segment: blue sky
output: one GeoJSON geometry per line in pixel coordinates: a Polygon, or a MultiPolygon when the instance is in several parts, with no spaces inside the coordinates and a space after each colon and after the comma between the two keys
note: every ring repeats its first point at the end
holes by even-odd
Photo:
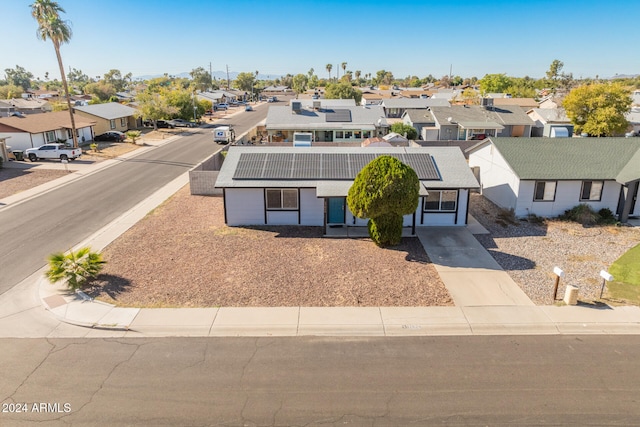
{"type": "MultiPolygon", "coordinates": [[[[488,73],[503,73],[516,77],[543,77],[551,62],[557,58],[564,63],[564,71],[578,77],[608,77],[618,74],[640,74],[640,55],[636,41],[640,4],[637,0],[605,1],[499,0],[495,1],[465,0],[456,2],[331,0],[319,2],[282,0],[278,1],[150,0],[58,0],[66,12],[62,17],[72,23],[73,39],[61,48],[65,68],[73,67],[92,77],[101,76],[112,68],[135,76],[155,74],[188,72],[199,66],[220,70],[259,72],[264,76],[305,73],[312,67],[320,77],[327,77],[326,64],[332,63],[334,76],[341,62],[347,62],[347,70],[373,74],[382,69],[391,71],[398,79],[410,75],[439,77],[448,74],[451,65],[453,75],[480,78],[488,73]]],[[[52,78],[60,78],[52,43],[36,39],[36,24],[30,13],[31,0],[0,0],[0,15],[4,24],[5,36],[0,44],[0,78],[5,70],[20,65],[42,79],[47,70],[52,78]]]]}

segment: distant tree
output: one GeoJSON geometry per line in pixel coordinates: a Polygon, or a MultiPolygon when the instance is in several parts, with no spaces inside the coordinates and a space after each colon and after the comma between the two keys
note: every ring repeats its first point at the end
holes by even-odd
{"type": "Polygon", "coordinates": [[[357,105],[359,104],[362,98],[362,92],[354,87],[348,82],[340,82],[336,83],[330,83],[326,85],[325,90],[325,99],[354,99],[357,105]]]}
{"type": "Polygon", "coordinates": [[[471,88],[467,88],[462,92],[461,97],[461,99],[465,104],[470,105],[475,105],[480,103],[479,95],[478,91],[475,90],[471,88]]]}
{"type": "Polygon", "coordinates": [[[308,79],[306,75],[302,74],[298,74],[292,78],[292,88],[296,94],[299,94],[304,92],[307,88],[308,79]]]}
{"type": "Polygon", "coordinates": [[[314,70],[315,69],[311,68],[310,69],[307,73],[309,79],[311,79],[314,74],[314,70]]]}
{"type": "Polygon", "coordinates": [[[360,70],[356,70],[355,73],[354,73],[357,84],[360,85],[361,70],[360,72],[360,70]]]}
{"type": "Polygon", "coordinates": [[[255,79],[254,73],[248,72],[240,72],[237,76],[234,82],[233,81],[233,86],[240,90],[250,92],[253,86],[255,79]]]}
{"type": "Polygon", "coordinates": [[[623,133],[627,129],[628,125],[625,115],[632,105],[631,92],[619,83],[596,83],[589,85],[584,85],[574,89],[564,98],[563,105],[569,118],[574,125],[577,133],[587,133],[592,136],[612,136],[623,133]]]}
{"type": "Polygon", "coordinates": [[[482,94],[491,93],[504,93],[507,89],[512,83],[511,79],[504,74],[487,74],[478,82],[482,94]]]}
{"type": "Polygon", "coordinates": [[[410,125],[401,122],[397,122],[392,124],[390,130],[401,135],[402,135],[411,140],[416,140],[418,136],[415,128],[410,125]]]}
{"type": "Polygon", "coordinates": [[[207,91],[212,85],[212,81],[211,74],[206,70],[202,66],[194,69],[189,73],[191,77],[191,85],[197,90],[203,91],[207,91]]]}
{"type": "Polygon", "coordinates": [[[454,76],[451,81],[451,84],[454,86],[458,86],[462,85],[463,81],[463,78],[460,76],[454,76]]]}
{"type": "Polygon", "coordinates": [[[438,82],[440,86],[443,86],[447,88],[451,86],[451,81],[448,75],[443,75],[438,82]]]}
{"type": "Polygon", "coordinates": [[[31,88],[31,81],[34,77],[32,73],[28,72],[27,70],[17,65],[14,69],[5,68],[5,77],[8,84],[22,87],[23,91],[31,88]]]}
{"type": "Polygon", "coordinates": [[[392,246],[400,243],[402,236],[403,215],[410,214],[417,210],[419,199],[419,181],[417,175],[413,169],[392,156],[379,156],[363,168],[356,177],[348,193],[347,202],[350,211],[359,218],[368,218],[368,228],[371,239],[379,246],[392,246]]]}
{"type": "Polygon", "coordinates": [[[106,83],[103,79],[99,82],[86,84],[84,88],[84,92],[93,96],[98,100],[98,103],[108,102],[109,99],[116,94],[116,91],[112,84],[106,83]]]}
{"type": "Polygon", "coordinates": [[[89,77],[80,70],[73,68],[67,75],[68,82],[80,93],[84,93],[84,87],[92,81],[89,77]]]}
{"type": "Polygon", "coordinates": [[[4,99],[19,98],[24,91],[22,87],[11,84],[8,84],[0,86],[0,99],[4,99]]]}
{"type": "Polygon", "coordinates": [[[161,96],[165,98],[168,105],[175,108],[175,112],[165,117],[174,118],[179,118],[187,120],[194,119],[194,106],[195,108],[195,119],[201,117],[205,111],[205,105],[199,103],[195,100],[194,93],[187,89],[174,88],[172,89],[166,89],[161,92],[161,96]]]}
{"type": "Polygon", "coordinates": [[[343,70],[343,76],[346,71],[347,62],[343,62],[341,63],[341,67],[343,70]]]}
{"type": "Polygon", "coordinates": [[[128,84],[130,83],[132,75],[133,74],[129,73],[122,77],[121,71],[116,69],[112,69],[105,74],[103,79],[105,83],[109,84],[113,86],[116,92],[120,92],[124,91],[128,84]]]}
{"type": "Polygon", "coordinates": [[[333,65],[329,63],[327,64],[326,65],[326,69],[329,74],[329,82],[331,79],[331,71],[333,66],[331,66],[333,65]]]}
{"type": "Polygon", "coordinates": [[[379,86],[380,85],[391,85],[394,79],[394,77],[392,73],[383,69],[384,70],[381,70],[377,71],[375,79],[375,84],[379,86]]]}
{"type": "Polygon", "coordinates": [[[561,75],[561,71],[564,65],[560,60],[556,59],[554,60],[553,60],[548,71],[546,72],[546,76],[548,80],[553,81],[557,80],[560,75],[561,75]]]}
{"type": "Polygon", "coordinates": [[[139,105],[139,109],[135,112],[136,116],[153,121],[154,129],[157,130],[157,120],[165,119],[173,116],[178,112],[177,108],[169,104],[168,100],[159,93],[146,91],[137,95],[137,101],[139,105]]]}
{"type": "Polygon", "coordinates": [[[70,41],[72,34],[69,23],[61,19],[59,14],[66,11],[56,3],[50,0],[35,0],[31,6],[32,15],[36,20],[38,24],[37,36],[44,41],[48,39],[52,41],[55,50],[68,107],[70,117],[73,145],[76,149],[78,145],[77,133],[75,123],[75,119],[71,105],[70,95],[60,52],[61,45],[70,41]]]}

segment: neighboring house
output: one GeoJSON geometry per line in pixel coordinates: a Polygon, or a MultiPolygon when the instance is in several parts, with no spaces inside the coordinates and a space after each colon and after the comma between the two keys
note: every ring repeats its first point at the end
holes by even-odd
{"type": "MultiPolygon", "coordinates": [[[[68,111],[62,111],[49,113],[28,115],[23,117],[14,117],[0,118],[0,138],[11,138],[8,143],[13,150],[23,150],[38,147],[51,142],[65,141],[66,143],[71,145],[73,141],[70,116],[68,111]]],[[[79,143],[93,139],[92,127],[96,122],[80,116],[78,114],[74,114],[75,124],[79,143]]]]}
{"type": "Polygon", "coordinates": [[[640,206],[637,201],[638,185],[640,178],[640,138],[565,138],[552,140],[547,138],[489,138],[468,149],[470,166],[478,169],[482,194],[502,208],[513,209],[517,217],[524,217],[530,214],[546,217],[555,217],[581,203],[586,203],[597,211],[606,207],[619,216],[619,221],[626,222],[629,216],[640,215],[640,206]]]}
{"type": "Polygon", "coordinates": [[[73,107],[76,114],[87,119],[95,121],[94,132],[96,136],[109,131],[117,131],[124,132],[141,126],[141,124],[135,115],[136,109],[114,102],[111,103],[95,104],[84,106],[77,106],[73,107]]]}
{"type": "Polygon", "coordinates": [[[407,98],[428,98],[432,96],[433,92],[433,91],[420,88],[407,88],[400,91],[400,96],[407,98]]]}
{"type": "Polygon", "coordinates": [[[632,107],[630,111],[625,115],[626,120],[628,121],[632,131],[634,132],[636,136],[640,136],[640,107],[632,107]]]}
{"type": "Polygon", "coordinates": [[[212,104],[225,103],[237,100],[237,96],[233,93],[228,91],[220,90],[209,92],[200,92],[195,95],[200,100],[206,100],[212,102],[212,104]]]}
{"type": "Polygon", "coordinates": [[[526,112],[527,114],[535,123],[531,136],[534,137],[549,137],[553,138],[564,137],[573,137],[574,126],[566,115],[566,111],[562,108],[557,108],[553,109],[547,108],[534,108],[526,112]]]}
{"type": "MultiPolygon", "coordinates": [[[[466,105],[453,105],[449,107],[430,107],[435,123],[434,129],[428,129],[426,140],[465,140],[483,139],[490,136],[511,137],[527,137],[531,136],[531,130],[535,123],[520,107],[509,106],[495,107],[491,105],[480,106],[466,105]]],[[[484,99],[484,101],[491,101],[491,99],[484,99]]]]}
{"type": "Polygon", "coordinates": [[[313,136],[313,143],[336,143],[340,144],[349,143],[360,145],[365,139],[376,136],[384,136],[388,131],[388,125],[381,106],[356,107],[350,106],[311,108],[304,108],[305,100],[292,101],[290,106],[270,106],[265,121],[265,128],[268,134],[268,142],[292,142],[293,132],[311,132],[313,136]]]}
{"type": "Polygon", "coordinates": [[[37,90],[27,89],[22,95],[23,98],[28,99],[34,98],[43,99],[47,99],[58,100],[59,96],[59,92],[54,90],[37,90]]]}
{"type": "Polygon", "coordinates": [[[287,86],[279,85],[272,85],[264,88],[261,92],[263,96],[270,96],[285,95],[291,93],[291,89],[287,86]]]}
{"type": "Polygon", "coordinates": [[[497,107],[506,106],[516,106],[521,107],[525,111],[527,111],[534,108],[538,108],[539,104],[534,98],[510,98],[497,98],[493,99],[493,105],[497,107]]]}
{"type": "Polygon", "coordinates": [[[380,104],[384,107],[386,118],[401,118],[405,111],[411,109],[426,109],[433,106],[444,107],[450,106],[450,102],[445,99],[417,98],[390,98],[388,99],[383,99],[380,104]]]}
{"type": "Polygon", "coordinates": [[[294,99],[290,100],[288,104],[291,105],[292,102],[300,102],[303,108],[333,108],[356,107],[356,103],[353,98],[347,99],[324,99],[326,98],[319,99],[304,98],[300,99],[294,99]]]}
{"type": "Polygon", "coordinates": [[[365,227],[368,219],[355,218],[346,205],[346,196],[358,172],[378,155],[392,155],[412,167],[420,180],[420,198],[418,207],[413,214],[405,215],[403,224],[415,234],[415,228],[421,226],[450,225],[465,226],[467,222],[469,191],[479,187],[459,148],[432,148],[320,147],[246,147],[232,146],[229,150],[216,181],[216,187],[223,189],[225,223],[230,226],[273,225],[323,226],[326,234],[328,228],[352,226],[365,227]]]}
{"type": "Polygon", "coordinates": [[[632,94],[632,107],[640,107],[640,90],[635,90],[632,94]]]}
{"type": "Polygon", "coordinates": [[[0,117],[7,117],[16,112],[16,111],[15,107],[6,101],[2,100],[0,100],[0,117]]]}
{"type": "Polygon", "coordinates": [[[425,140],[437,140],[438,136],[438,130],[435,125],[435,120],[429,109],[407,109],[402,116],[402,122],[407,125],[414,127],[418,134],[418,139],[425,140]]]}
{"type": "Polygon", "coordinates": [[[23,114],[34,114],[48,112],[54,111],[51,105],[46,99],[28,98],[14,98],[3,101],[8,103],[14,107],[16,112],[19,112],[23,114]]]}

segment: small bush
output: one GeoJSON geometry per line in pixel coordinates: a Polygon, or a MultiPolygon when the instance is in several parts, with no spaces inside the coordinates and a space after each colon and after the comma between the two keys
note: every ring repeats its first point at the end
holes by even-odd
{"type": "Polygon", "coordinates": [[[597,224],[600,218],[598,214],[589,205],[585,204],[580,204],[570,209],[565,211],[565,213],[558,218],[569,221],[577,222],[583,225],[592,225],[597,224]]]}
{"type": "Polygon", "coordinates": [[[598,211],[599,220],[598,223],[601,224],[617,224],[618,222],[615,216],[611,210],[607,208],[603,208],[598,211]]]}
{"type": "Polygon", "coordinates": [[[99,152],[99,145],[96,143],[91,143],[90,146],[91,150],[95,152],[99,152]]]}
{"type": "Polygon", "coordinates": [[[83,287],[87,280],[98,275],[102,268],[104,263],[102,255],[96,252],[92,252],[89,247],[84,247],[75,252],[71,251],[67,254],[59,252],[53,254],[48,257],[49,268],[44,275],[53,283],[64,280],[68,288],[74,291],[83,287]]]}
{"type": "Polygon", "coordinates": [[[544,224],[545,220],[545,218],[537,215],[534,213],[529,213],[527,216],[527,220],[529,223],[536,224],[544,224]]]}
{"type": "Polygon", "coordinates": [[[512,208],[510,209],[500,209],[497,215],[497,218],[506,224],[517,225],[518,223],[516,218],[514,209],[512,208]]]}
{"type": "Polygon", "coordinates": [[[136,144],[136,140],[141,136],[142,132],[140,131],[128,131],[127,133],[126,131],[126,135],[131,141],[131,143],[136,144]]]}

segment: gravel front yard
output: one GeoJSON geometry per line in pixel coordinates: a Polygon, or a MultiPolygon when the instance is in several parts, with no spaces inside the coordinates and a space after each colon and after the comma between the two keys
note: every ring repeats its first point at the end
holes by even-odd
{"type": "Polygon", "coordinates": [[[640,242],[640,228],[609,226],[584,227],[580,224],[556,220],[549,220],[540,225],[532,224],[525,221],[518,221],[516,225],[502,225],[498,219],[500,209],[482,196],[472,195],[469,212],[486,228],[490,231],[491,235],[477,235],[475,236],[536,304],[553,304],[552,294],[555,276],[552,272],[554,265],[565,271],[565,278],[561,280],[558,295],[559,299],[564,296],[565,285],[575,285],[579,287],[579,299],[583,301],[593,301],[599,297],[602,281],[599,275],[601,269],[607,270],[612,263],[629,249],[640,242]]]}
{"type": "Polygon", "coordinates": [[[224,226],[222,198],[191,196],[187,186],[105,249],[104,256],[107,263],[90,294],[120,306],[151,307],[266,306],[420,306],[453,305],[452,300],[417,238],[406,238],[398,248],[380,249],[368,239],[339,239],[323,238],[320,227],[279,227],[245,228],[224,226]]]}

